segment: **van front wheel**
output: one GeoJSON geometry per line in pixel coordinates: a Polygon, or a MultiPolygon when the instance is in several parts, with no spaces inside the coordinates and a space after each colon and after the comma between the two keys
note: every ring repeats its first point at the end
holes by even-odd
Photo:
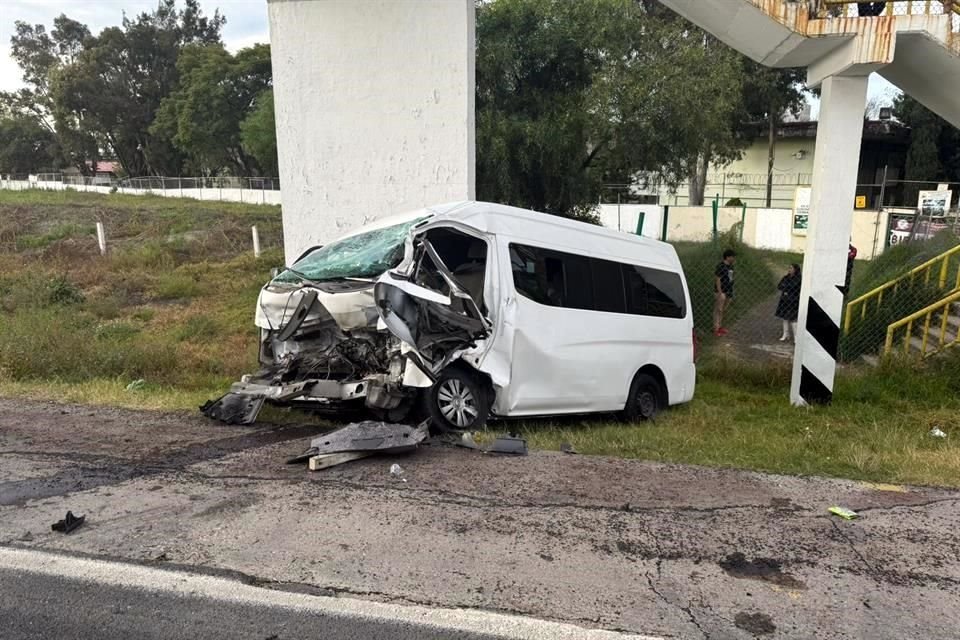
{"type": "Polygon", "coordinates": [[[636,376],[631,386],[630,394],[623,412],[625,418],[631,422],[652,420],[663,408],[664,392],[659,382],[650,375],[641,373],[636,376]]]}
{"type": "Polygon", "coordinates": [[[470,431],[480,429],[485,425],[489,411],[489,401],[487,391],[477,376],[459,366],[452,366],[441,372],[435,384],[430,387],[425,395],[427,410],[433,423],[442,430],[470,431]]]}

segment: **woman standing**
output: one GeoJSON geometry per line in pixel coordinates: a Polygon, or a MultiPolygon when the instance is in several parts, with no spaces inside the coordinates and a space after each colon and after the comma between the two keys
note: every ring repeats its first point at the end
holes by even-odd
{"type": "Polygon", "coordinates": [[[783,330],[780,342],[786,341],[796,336],[796,325],[799,309],[801,282],[801,270],[799,264],[792,264],[787,273],[780,281],[778,288],[781,292],[775,315],[782,320],[783,330]]]}

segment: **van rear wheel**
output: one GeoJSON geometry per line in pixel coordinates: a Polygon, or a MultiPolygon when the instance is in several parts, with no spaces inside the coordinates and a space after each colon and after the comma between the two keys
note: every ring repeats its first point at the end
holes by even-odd
{"type": "Polygon", "coordinates": [[[664,407],[664,390],[658,381],[650,375],[641,373],[636,376],[632,384],[627,402],[623,412],[624,418],[631,422],[652,420],[664,407]]]}
{"type": "Polygon", "coordinates": [[[459,366],[452,366],[441,372],[436,382],[425,393],[426,408],[432,422],[442,430],[469,431],[480,429],[485,426],[489,412],[489,397],[485,387],[476,375],[459,366]]]}

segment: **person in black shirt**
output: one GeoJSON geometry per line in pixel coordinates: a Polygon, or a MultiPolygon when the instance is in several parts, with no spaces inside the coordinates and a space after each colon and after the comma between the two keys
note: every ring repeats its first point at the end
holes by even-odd
{"type": "Polygon", "coordinates": [[[799,312],[801,281],[801,266],[795,263],[790,266],[787,273],[780,281],[778,288],[782,293],[774,316],[781,319],[783,324],[782,336],[778,339],[782,342],[796,338],[796,324],[799,312]]]}
{"type": "Polygon", "coordinates": [[[716,267],[714,277],[715,304],[714,311],[714,335],[719,336],[724,336],[729,333],[723,326],[723,320],[725,312],[733,298],[734,292],[734,265],[736,258],[736,253],[732,250],[728,249],[723,253],[722,260],[716,267]]]}

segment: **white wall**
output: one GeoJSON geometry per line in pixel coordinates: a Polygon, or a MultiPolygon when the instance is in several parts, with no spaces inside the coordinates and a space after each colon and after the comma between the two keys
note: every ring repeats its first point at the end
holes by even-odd
{"type": "Polygon", "coordinates": [[[436,203],[474,198],[475,172],[475,29],[474,0],[269,0],[269,10],[280,176],[283,183],[284,240],[288,260],[309,246],[328,241],[360,225],[385,216],[436,203]]]}
{"type": "MultiPolygon", "coordinates": [[[[281,192],[277,190],[265,190],[230,188],[213,188],[153,189],[142,189],[118,187],[116,192],[131,195],[151,195],[171,197],[181,197],[209,201],[223,201],[273,205],[281,205],[281,192]]],[[[73,184],[67,184],[56,182],[0,179],[0,189],[17,190],[38,189],[56,191],[69,190],[107,194],[112,191],[112,186],[73,184]]]]}
{"type": "Polygon", "coordinates": [[[642,232],[643,237],[659,239],[662,225],[662,208],[658,205],[620,204],[601,204],[598,211],[601,223],[605,227],[635,234],[640,212],[644,212],[644,226],[642,232]]]}

